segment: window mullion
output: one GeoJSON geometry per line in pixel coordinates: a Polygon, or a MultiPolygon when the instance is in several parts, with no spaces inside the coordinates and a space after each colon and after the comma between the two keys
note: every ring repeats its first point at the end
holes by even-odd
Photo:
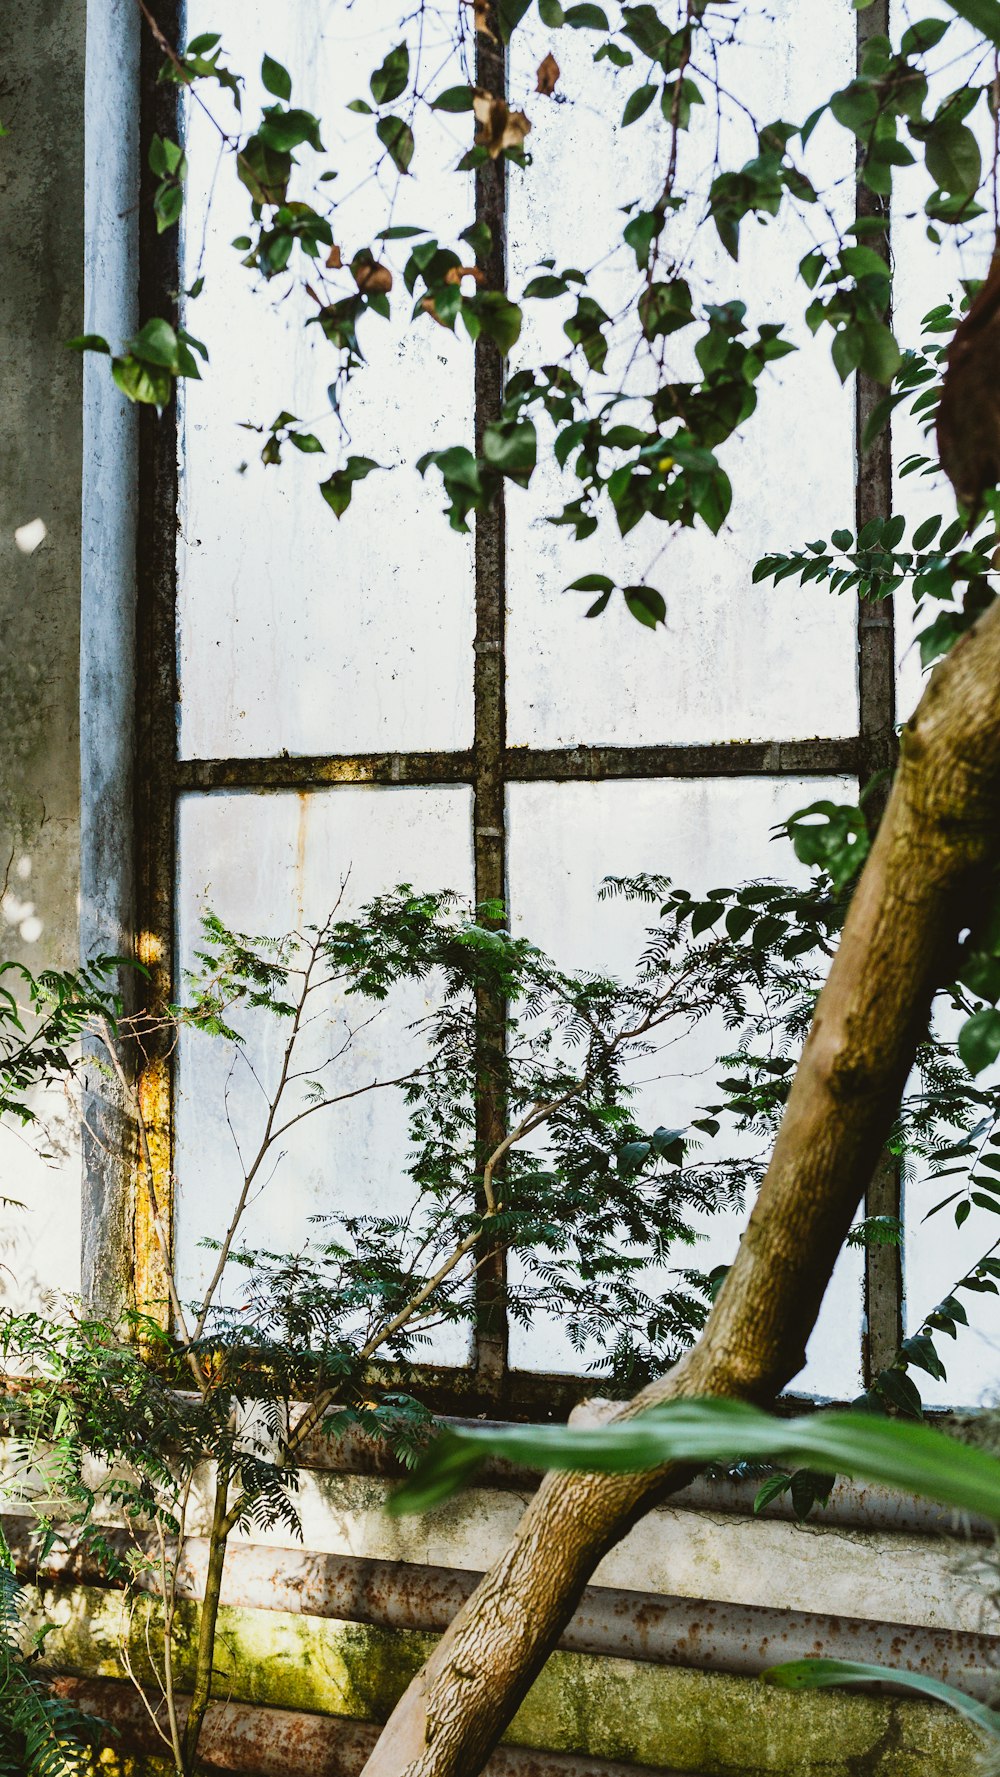
{"type": "MultiPolygon", "coordinates": [[[[474,651],[474,865],[477,903],[506,900],[507,851],[504,770],[505,729],[505,520],[503,482],[486,510],[477,513],[475,524],[475,577],[476,623],[474,651]]],[[[506,1133],[506,1103],[502,1087],[506,1006],[501,996],[483,990],[477,995],[476,1140],[481,1161],[493,1151],[506,1133]]],[[[499,1389],[507,1369],[506,1268],[503,1248],[497,1243],[482,1257],[477,1274],[476,1321],[476,1366],[483,1385],[499,1389]]],[[[490,229],[491,246],[479,259],[490,289],[503,290],[506,282],[506,164],[502,155],[477,168],[475,180],[476,220],[490,229]]],[[[485,429],[500,418],[504,389],[504,362],[495,342],[481,334],[475,345],[475,445],[481,456],[485,429]]],[[[495,37],[480,29],[476,36],[476,85],[499,97],[506,92],[506,59],[498,28],[495,37]]]]}
{"type": "MultiPolygon", "coordinates": [[[[891,595],[879,601],[859,597],[857,622],[860,756],[859,777],[862,790],[879,773],[885,774],[870,792],[865,804],[870,824],[877,824],[884,810],[896,749],[895,722],[895,646],[893,601],[891,595]]],[[[903,1277],[901,1248],[893,1243],[865,1247],[863,1375],[866,1386],[893,1361],[903,1336],[903,1277]]],[[[887,423],[866,452],[862,446],[865,428],[885,390],[867,374],[858,371],[856,386],[857,465],[856,477],[856,531],[873,519],[891,515],[893,490],[890,428],[887,423]]],[[[903,1184],[899,1161],[885,1151],[865,1197],[865,1216],[900,1218],[903,1184]]],[[[858,218],[884,218],[885,229],[864,238],[888,263],[890,250],[887,202],[859,181],[857,189],[858,218]]],[[[878,0],[857,14],[858,62],[870,36],[889,34],[889,0],[878,0]]]]}

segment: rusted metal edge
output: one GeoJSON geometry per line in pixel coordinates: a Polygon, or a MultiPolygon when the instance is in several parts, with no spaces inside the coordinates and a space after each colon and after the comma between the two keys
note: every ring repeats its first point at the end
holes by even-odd
{"type": "MultiPolygon", "coordinates": [[[[865,806],[871,828],[879,822],[888,796],[888,775],[896,760],[895,647],[893,597],[876,602],[858,596],[857,641],[860,754],[858,772],[861,791],[881,772],[887,775],[869,793],[865,806]]],[[[902,1248],[894,1243],[865,1248],[862,1365],[866,1385],[893,1362],[904,1336],[902,1248]]],[[[867,452],[863,448],[864,430],[886,390],[866,373],[858,371],[855,387],[856,465],[855,522],[858,533],[873,518],[888,518],[892,513],[893,489],[891,433],[888,421],[867,452]]],[[[886,1151],[865,1194],[865,1215],[897,1218],[901,1215],[902,1181],[900,1162],[886,1151]]],[[[885,232],[865,236],[865,241],[889,264],[889,203],[858,181],[857,216],[885,219],[885,232]]],[[[856,15],[858,64],[871,36],[889,35],[890,0],[876,0],[856,15]]],[[[859,162],[867,146],[858,141],[859,162]]]]}
{"type": "MultiPolygon", "coordinates": [[[[779,1661],[824,1656],[889,1666],[950,1682],[981,1701],[992,1701],[1000,1690],[1000,1636],[804,1611],[589,1586],[558,1644],[563,1651],[754,1678],[779,1661]]],[[[287,1612],[396,1630],[444,1632],[482,1576],[469,1570],[233,1543],[227,1553],[222,1592],[222,1604],[237,1609],[287,1612]]],[[[21,1576],[43,1583],[114,1587],[87,1549],[54,1550],[41,1563],[32,1563],[29,1525],[23,1520],[4,1520],[4,1530],[21,1576]]],[[[176,1585],[179,1598],[202,1598],[209,1554],[207,1538],[186,1539],[176,1585]]],[[[109,1531],[107,1540],[122,1558],[137,1547],[129,1531],[109,1531]]],[[[154,1572],[139,1581],[146,1590],[157,1591],[154,1572]]]]}
{"type": "MultiPolygon", "coordinates": [[[[578,746],[560,749],[505,748],[498,764],[504,782],[564,782],[643,778],[720,778],[781,775],[858,775],[862,745],[856,737],[761,742],[740,741],[656,746],[578,746]]],[[[423,752],[180,760],[174,768],[174,787],[180,792],[241,788],[261,790],[310,790],[343,783],[402,784],[477,783],[477,764],[474,752],[423,752]]]]}
{"type": "MultiPolygon", "coordinates": [[[[135,953],[145,969],[140,1008],[152,1030],[135,1059],[138,1098],[147,1133],[157,1205],[162,1223],[172,1235],[173,1197],[170,1045],[162,1016],[172,998],[174,834],[173,771],[176,748],[176,654],[175,631],[178,469],[177,401],[173,396],[163,414],[148,406],[139,409],[136,646],[136,742],[133,841],[136,892],[135,953]]],[[[149,166],[149,145],[154,135],[181,141],[183,122],[179,87],[158,80],[163,53],[143,23],[140,58],[140,127],[139,292],[140,320],[159,315],[177,325],[179,272],[177,230],[158,233],[153,205],[156,178],[149,166]]],[[[134,1219],[134,1297],[136,1305],[165,1327],[169,1325],[167,1272],[146,1190],[137,1174],[134,1219]]],[[[178,41],[181,27],[181,0],[165,0],[157,9],[157,22],[169,41],[178,41]]]]}
{"type": "MultiPolygon", "coordinates": [[[[934,1501],[841,1477],[834,1484],[827,1507],[817,1508],[810,1521],[816,1525],[924,1535],[953,1535],[980,1540],[991,1540],[995,1530],[985,1519],[963,1517],[934,1501]]],[[[303,1445],[300,1455],[301,1466],[321,1471],[402,1478],[405,1470],[385,1445],[351,1429],[333,1440],[315,1436],[303,1445]]],[[[663,1502],[671,1508],[752,1518],[760,1480],[703,1474],[663,1502]]],[[[477,1473],[475,1485],[527,1492],[534,1491],[540,1480],[539,1472],[497,1457],[488,1457],[477,1473]]],[[[760,1516],[793,1523],[797,1519],[791,1501],[786,1497],[770,1502],[760,1516]]],[[[492,1421],[441,1415],[439,1422],[450,1428],[481,1427],[492,1421]]],[[[815,1409],[816,1402],[783,1398],[778,1407],[787,1413],[815,1409]]],[[[950,1422],[948,1415],[941,1415],[940,1423],[950,1422]]]]}
{"type": "MultiPolygon", "coordinates": [[[[199,1749],[199,1764],[211,1771],[238,1773],[244,1777],[331,1777],[359,1777],[381,1731],[379,1725],[344,1717],[323,1716],[231,1702],[209,1703],[199,1749]]],[[[59,1677],[52,1686],[60,1696],[113,1724],[130,1750],[148,1754],[165,1753],[136,1690],[124,1682],[59,1677]]],[[[695,1777],[660,1768],[627,1766],[617,1762],[515,1746],[498,1748],[484,1767],[485,1777],[695,1777]]],[[[187,1697],[177,1699],[182,1715],[186,1716],[187,1697]]]]}

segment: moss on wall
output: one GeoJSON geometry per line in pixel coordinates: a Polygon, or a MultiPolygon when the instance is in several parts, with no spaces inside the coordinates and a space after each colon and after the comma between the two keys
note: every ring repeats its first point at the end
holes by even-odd
{"type": "MultiPolygon", "coordinates": [[[[972,1730],[937,1706],[858,1694],[780,1692],[755,1681],[617,1659],[558,1653],[551,1658],[510,1727],[510,1742],[719,1777],[955,1777],[970,1777],[980,1743],[972,1730]]],[[[433,1645],[436,1637],[286,1613],[224,1609],[220,1614],[218,1695],[249,1703],[382,1721],[433,1645]]],[[[146,1662],[146,1637],[156,1646],[156,1605],[142,1599],[128,1620],[121,1595],[81,1587],[46,1600],[56,1626],[47,1643],[48,1659],[77,1674],[125,1677],[120,1640],[127,1629],[132,1661],[140,1674],[146,1662]]],[[[182,1612],[176,1682],[183,1689],[190,1669],[194,1610],[182,1612]]]]}

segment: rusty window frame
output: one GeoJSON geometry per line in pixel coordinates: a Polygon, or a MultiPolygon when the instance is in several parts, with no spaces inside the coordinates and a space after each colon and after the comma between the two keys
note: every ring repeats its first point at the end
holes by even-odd
{"type": "MultiPolygon", "coordinates": [[[[177,799],[184,792],[231,788],[306,791],[337,784],[470,785],[473,791],[474,882],[477,901],[507,898],[507,784],[646,779],[850,775],[864,785],[892,765],[895,752],[895,656],[892,601],[857,606],[858,733],[848,738],[631,747],[509,748],[506,735],[505,588],[505,519],[503,490],[475,528],[474,744],[468,751],[410,751],[303,757],[179,760],[177,756],[176,569],[178,473],[176,408],[160,419],[147,408],[139,414],[134,837],[133,857],[137,951],[150,975],[144,991],[148,1011],[161,1011],[172,999],[177,799]]],[[[504,1304],[504,1255],[498,1248],[479,1270],[474,1361],[469,1370],[421,1366],[427,1401],[439,1410],[474,1408],[535,1417],[559,1416],[594,1384],[592,1378],[511,1371],[504,1304]]],[[[140,312],[177,315],[179,274],[176,232],[156,233],[147,147],[154,132],[181,139],[180,89],[157,80],[161,54],[147,31],[141,49],[139,281],[140,312]]],[[[861,1366],[866,1383],[892,1360],[903,1335],[903,1278],[899,1247],[865,1249],[861,1366]]],[[[160,1214],[173,1227],[172,1057],[166,1040],[148,1051],[139,1079],[140,1100],[150,1137],[160,1214]]],[[[856,526],[891,512],[892,471],[888,430],[865,456],[858,449],[855,488],[856,526]]],[[[505,272],[506,166],[501,158],[476,173],[476,213],[492,227],[491,282],[502,288],[505,272]]],[[[137,1300],[166,1301],[165,1276],[144,1194],[135,1191],[133,1270],[137,1300]]],[[[501,411],[504,367],[494,343],[481,337],[474,350],[475,442],[501,411]]],[[[899,1216],[901,1207],[900,1169],[887,1158],[866,1195],[865,1214],[899,1216]]],[[[507,89],[503,46],[481,34],[477,38],[477,83],[496,93],[507,89]]],[[[502,1039],[504,1005],[484,994],[477,1005],[482,1062],[502,1039]]],[[[504,1105],[487,1092],[479,1095],[476,1130],[482,1144],[494,1144],[504,1125],[504,1105]]],[[[870,35],[888,30],[888,0],[856,13],[858,54],[870,35]]],[[[859,374],[856,399],[857,440],[881,390],[859,374]]],[[[173,42],[183,30],[183,0],[160,0],[159,23],[173,42]]],[[[861,187],[859,207],[873,213],[878,200],[861,187]]],[[[879,813],[877,790],[868,805],[879,813]]]]}

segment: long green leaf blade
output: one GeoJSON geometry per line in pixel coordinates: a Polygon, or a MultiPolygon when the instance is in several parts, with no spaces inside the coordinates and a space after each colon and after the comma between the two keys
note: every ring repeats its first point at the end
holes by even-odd
{"type": "Polygon", "coordinates": [[[991,1738],[1000,1740],[1000,1714],[954,1687],[928,1675],[859,1662],[818,1658],[789,1662],[770,1669],[762,1675],[765,1680],[785,1688],[797,1690],[875,1682],[890,1683],[914,1690],[929,1698],[946,1704],[984,1730],[991,1738]]]}
{"type": "Polygon", "coordinates": [[[471,1429],[437,1439],[413,1475],[393,1498],[392,1510],[398,1514],[430,1509],[470,1480],[481,1460],[491,1453],[531,1467],[610,1473],[640,1472],[672,1461],[697,1468],[709,1462],[733,1463],[746,1459],[769,1459],[780,1463],[822,1468],[917,1493],[942,1504],[1000,1522],[1000,1460],[923,1425],[843,1412],[818,1413],[782,1421],[736,1400],[678,1400],[631,1419],[597,1427],[523,1427],[471,1429]]]}

